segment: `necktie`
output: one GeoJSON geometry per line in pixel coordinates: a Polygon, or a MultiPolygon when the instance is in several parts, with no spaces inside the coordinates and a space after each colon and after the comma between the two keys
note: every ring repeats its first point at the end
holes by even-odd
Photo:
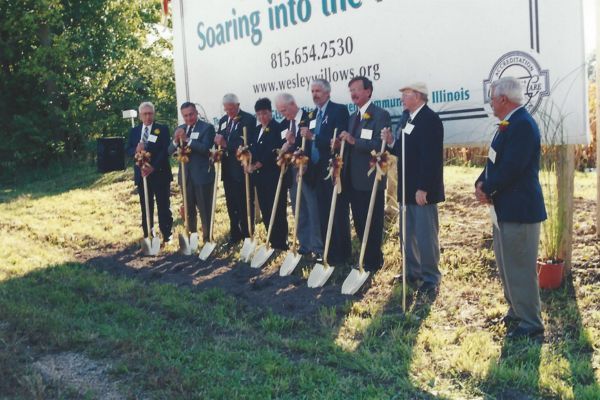
{"type": "Polygon", "coordinates": [[[316,121],[316,125],[314,130],[314,134],[315,136],[312,143],[311,155],[312,163],[317,164],[320,158],[318,149],[316,143],[317,138],[320,132],[321,127],[322,123],[323,114],[321,109],[318,110],[316,121]]]}
{"type": "Polygon", "coordinates": [[[190,134],[191,136],[192,127],[193,126],[188,126],[188,128],[186,134],[186,135],[189,140],[190,134]]]}
{"type": "Polygon", "coordinates": [[[295,136],[297,132],[296,131],[296,123],[295,118],[293,121],[292,119],[290,126],[291,126],[290,129],[295,136]]]}
{"type": "Polygon", "coordinates": [[[230,118],[227,125],[226,130],[226,131],[228,134],[231,133],[233,125],[233,120],[234,119],[230,118]]]}
{"type": "Polygon", "coordinates": [[[143,143],[147,143],[149,135],[149,127],[147,126],[145,126],[143,134],[142,141],[143,143]]]}

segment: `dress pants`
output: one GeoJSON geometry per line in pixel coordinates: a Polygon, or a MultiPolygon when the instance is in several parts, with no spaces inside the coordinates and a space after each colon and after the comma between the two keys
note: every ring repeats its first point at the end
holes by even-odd
{"type": "MultiPolygon", "coordinates": [[[[408,204],[406,208],[406,255],[407,277],[410,280],[422,279],[426,283],[437,285],[441,282],[441,274],[438,267],[440,256],[439,241],[438,237],[439,227],[438,208],[436,204],[420,206],[415,204],[408,204]]],[[[400,212],[399,222],[400,224],[400,236],[401,244],[404,239],[402,233],[402,212],[400,212]]]]}
{"type": "MultiPolygon", "coordinates": [[[[159,227],[164,240],[168,240],[172,232],[173,219],[170,207],[170,176],[166,173],[162,171],[155,171],[146,178],[148,186],[148,196],[150,216],[150,224],[152,229],[154,225],[154,199],[156,199],[158,213],[159,227]]],[[[144,195],[144,188],[142,182],[137,188],[140,200],[142,215],[142,226],[145,238],[149,235],[146,222],[146,213],[144,195]]]]}

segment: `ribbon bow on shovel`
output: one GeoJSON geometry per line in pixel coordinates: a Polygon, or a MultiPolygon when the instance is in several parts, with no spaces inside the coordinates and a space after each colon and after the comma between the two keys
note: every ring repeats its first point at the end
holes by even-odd
{"type": "Polygon", "coordinates": [[[292,159],[291,161],[298,170],[298,176],[303,175],[304,173],[309,160],[308,156],[303,152],[305,151],[301,149],[297,149],[293,154],[292,159]]]}
{"type": "Polygon", "coordinates": [[[141,169],[145,166],[149,166],[150,165],[151,157],[151,153],[147,151],[143,150],[141,150],[135,154],[134,158],[137,166],[141,169]]]}
{"type": "Polygon", "coordinates": [[[187,145],[183,145],[177,148],[177,150],[176,157],[178,161],[185,164],[185,163],[189,162],[189,156],[191,153],[191,148],[187,145]]]}
{"type": "Polygon", "coordinates": [[[236,152],[236,158],[241,164],[243,168],[247,167],[250,163],[251,158],[251,154],[249,150],[249,146],[243,146],[241,144],[236,152]]]}
{"type": "Polygon", "coordinates": [[[323,179],[326,180],[331,178],[333,184],[336,188],[337,193],[340,194],[342,190],[341,180],[340,180],[342,168],[344,163],[341,156],[337,154],[330,159],[328,169],[327,167],[328,175],[323,179]]]}
{"type": "Polygon", "coordinates": [[[389,152],[385,151],[378,153],[373,150],[371,152],[371,158],[369,162],[369,166],[368,175],[369,176],[376,170],[376,180],[381,181],[382,177],[386,175],[388,170],[389,164],[389,152]]]}
{"type": "Polygon", "coordinates": [[[216,163],[220,163],[223,156],[223,151],[220,146],[217,148],[213,148],[210,150],[209,159],[210,162],[208,170],[210,171],[211,167],[216,163]]]}
{"type": "Polygon", "coordinates": [[[285,166],[286,168],[291,164],[293,159],[294,153],[290,151],[285,152],[279,149],[280,150],[275,150],[278,154],[276,162],[278,167],[280,167],[285,166]]]}

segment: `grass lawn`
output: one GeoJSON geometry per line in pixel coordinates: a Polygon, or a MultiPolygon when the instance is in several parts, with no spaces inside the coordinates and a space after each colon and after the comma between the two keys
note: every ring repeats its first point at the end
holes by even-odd
{"type": "MultiPolygon", "coordinates": [[[[432,302],[408,292],[408,313],[401,312],[401,286],[393,279],[400,271],[397,217],[388,216],[384,254],[386,263],[366,292],[331,306],[326,295],[312,299],[318,306],[296,318],[293,312],[257,305],[214,284],[212,288],[166,283],[162,272],[146,275],[142,272],[169,260],[138,261],[136,243],[140,236],[138,199],[131,180],[131,170],[99,175],[91,165],[81,164],[74,167],[35,172],[15,186],[0,186],[0,398],[108,398],[96,389],[83,390],[65,380],[50,380],[36,367],[41,359],[79,353],[94,363],[108,366],[103,378],[116,387],[122,398],[228,398],[394,399],[533,398],[600,399],[600,241],[595,238],[595,174],[576,174],[573,273],[559,290],[542,292],[546,339],[543,344],[530,341],[505,342],[505,329],[497,324],[506,310],[491,248],[491,232],[486,210],[475,205],[471,184],[480,171],[474,168],[450,167],[445,168],[447,200],[440,208],[443,283],[438,297],[432,302]],[[121,274],[87,261],[101,254],[130,254],[142,274],[121,274]]],[[[240,247],[216,252],[225,270],[250,269],[248,265],[234,263],[240,247]]],[[[216,240],[225,241],[229,223],[221,194],[216,219],[216,240]]],[[[339,287],[348,269],[338,267],[330,285],[339,287]]],[[[173,184],[172,210],[176,210],[181,201],[173,184]]],[[[282,254],[264,268],[275,271],[282,254]]],[[[294,275],[303,280],[308,270],[299,268],[294,275]]],[[[177,251],[177,243],[166,246],[166,254],[177,251]]],[[[271,301],[278,302],[288,294],[280,293],[271,301]]],[[[190,258],[189,265],[200,265],[196,258],[190,258]]],[[[264,237],[262,225],[256,232],[264,237]]]]}

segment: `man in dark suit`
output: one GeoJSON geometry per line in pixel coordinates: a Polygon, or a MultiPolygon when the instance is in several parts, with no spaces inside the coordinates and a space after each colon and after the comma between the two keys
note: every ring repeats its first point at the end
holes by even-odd
{"type": "Polygon", "coordinates": [[[503,321],[509,328],[508,336],[512,338],[527,337],[533,338],[543,335],[544,329],[541,314],[538,280],[536,268],[541,222],[547,218],[539,176],[541,140],[537,124],[521,103],[523,98],[521,83],[515,78],[504,76],[491,84],[490,100],[495,116],[501,120],[490,147],[486,167],[475,183],[477,199],[483,204],[489,204],[493,225],[494,252],[509,309],[503,321]]]}
{"type": "MultiPolygon", "coordinates": [[[[197,232],[197,219],[196,208],[199,212],[202,226],[202,235],[205,243],[209,241],[211,208],[212,204],[213,187],[215,176],[215,168],[211,165],[209,160],[210,150],[214,141],[215,131],[213,126],[198,119],[198,114],[195,104],[190,102],[186,102],[181,105],[180,109],[185,123],[176,129],[173,141],[169,146],[169,154],[174,154],[182,141],[187,144],[191,150],[189,157],[189,162],[185,163],[186,173],[186,181],[189,229],[191,233],[197,232]]],[[[179,170],[178,181],[182,188],[181,171],[179,170]]]]}
{"type": "MultiPolygon", "coordinates": [[[[313,171],[316,167],[309,161],[304,171],[299,217],[297,222],[297,233],[299,244],[299,253],[315,259],[321,259],[323,251],[323,242],[321,238],[321,228],[319,218],[319,210],[317,201],[315,175],[313,171]]],[[[292,95],[285,93],[278,94],[275,102],[277,110],[286,118],[281,122],[282,138],[285,132],[286,141],[282,148],[295,150],[301,148],[302,138],[301,129],[308,130],[310,120],[309,113],[299,108],[292,95]]],[[[297,167],[291,167],[292,176],[291,180],[290,195],[292,206],[295,213],[297,186],[297,167]]],[[[305,153],[310,159],[311,155],[312,141],[306,140],[305,153]]]]}
{"type": "MultiPolygon", "coordinates": [[[[281,125],[272,118],[272,106],[269,98],[261,98],[256,102],[255,107],[257,118],[260,124],[254,128],[250,144],[250,150],[252,154],[252,163],[248,168],[248,172],[252,174],[254,184],[257,190],[258,199],[263,221],[267,230],[269,225],[280,172],[280,168],[277,164],[277,155],[276,151],[280,149],[284,141],[281,137],[281,125]]],[[[287,250],[288,227],[286,207],[287,201],[286,188],[282,186],[276,208],[277,208],[270,239],[271,247],[280,250],[287,250]]]]}
{"type": "MultiPolygon", "coordinates": [[[[388,112],[372,103],[371,98],[373,90],[372,82],[367,77],[359,76],[350,80],[349,85],[351,98],[358,110],[349,116],[349,132],[345,131],[339,135],[339,140],[345,140],[349,146],[342,174],[343,185],[348,188],[355,229],[358,237],[362,240],[365,228],[371,193],[376,173],[368,174],[371,157],[371,151],[379,152],[381,148],[381,130],[391,126],[391,119],[388,112]]],[[[383,237],[384,219],[384,201],[386,182],[385,175],[378,184],[371,224],[364,260],[365,268],[370,271],[377,271],[383,264],[383,258],[381,247],[383,237]]],[[[336,142],[336,147],[340,145],[336,142]]]]}
{"type": "MultiPolygon", "coordinates": [[[[325,243],[332,196],[334,187],[332,178],[325,179],[328,175],[329,162],[332,156],[331,144],[336,128],[338,134],[348,130],[349,113],[346,106],[330,101],[331,88],[330,83],[323,79],[315,79],[311,85],[311,93],[316,107],[312,113],[314,118],[310,123],[309,130],[304,131],[306,138],[312,141],[311,154],[311,163],[314,173],[322,241],[325,243]]],[[[351,254],[351,236],[350,231],[348,190],[342,184],[342,192],[338,194],[336,205],[328,255],[328,263],[337,264],[347,261],[351,254]]]]}
{"type": "MultiPolygon", "coordinates": [[[[405,240],[406,252],[407,280],[412,283],[422,280],[421,292],[436,292],[441,280],[441,274],[438,267],[440,258],[439,241],[439,223],[437,203],[445,201],[443,178],[443,125],[437,114],[427,106],[429,88],[423,83],[416,83],[400,88],[405,111],[398,130],[394,137],[389,129],[382,131],[382,139],[386,140],[390,152],[397,157],[398,181],[398,200],[402,205],[402,157],[405,157],[406,238],[404,238],[400,228],[400,239],[405,240]],[[405,151],[402,150],[402,135],[404,135],[405,151]]],[[[399,219],[402,227],[402,212],[399,219]]]]}
{"type": "Polygon", "coordinates": [[[149,235],[146,219],[146,212],[144,202],[143,176],[147,177],[151,230],[153,226],[153,216],[154,198],[156,198],[158,213],[159,227],[163,237],[163,242],[171,241],[173,220],[170,208],[170,182],[173,180],[168,158],[169,132],[167,127],[154,122],[155,110],[154,105],[149,102],[142,102],[139,107],[139,114],[143,124],[130,129],[127,152],[130,157],[134,157],[135,153],[144,150],[151,154],[150,166],[141,169],[134,163],[134,180],[139,194],[142,213],[142,225],[145,238],[149,235]]]}
{"type": "MultiPolygon", "coordinates": [[[[230,221],[230,229],[229,244],[234,244],[246,237],[250,237],[246,207],[246,198],[245,177],[243,169],[236,156],[237,149],[244,144],[243,137],[243,127],[247,129],[248,137],[252,134],[256,127],[256,119],[250,114],[241,110],[238,98],[235,94],[226,94],[223,98],[223,104],[226,115],[221,118],[219,122],[217,135],[215,137],[215,144],[221,146],[224,150],[222,161],[222,179],[224,187],[227,208],[230,221]]],[[[251,221],[254,221],[254,203],[253,188],[250,187],[250,203],[251,221]]]]}

